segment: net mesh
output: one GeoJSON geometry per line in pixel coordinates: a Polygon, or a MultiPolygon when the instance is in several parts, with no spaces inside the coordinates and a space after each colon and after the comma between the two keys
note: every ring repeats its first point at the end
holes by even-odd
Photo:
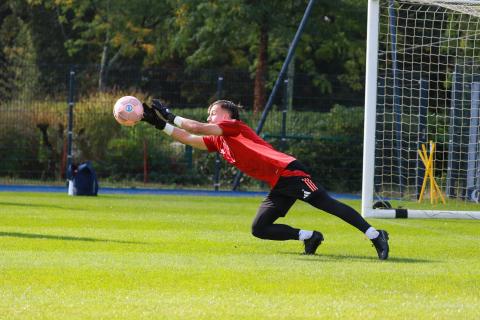
{"type": "Polygon", "coordinates": [[[419,0],[415,1],[380,1],[377,107],[375,153],[375,200],[386,198],[416,202],[423,197],[431,202],[440,201],[442,196],[447,201],[478,202],[480,179],[479,103],[480,81],[480,1],[428,1],[419,0]],[[427,159],[423,162],[420,152],[425,145],[427,159]],[[429,177],[431,171],[438,189],[429,177]],[[433,160],[429,162],[430,152],[433,160]]]}

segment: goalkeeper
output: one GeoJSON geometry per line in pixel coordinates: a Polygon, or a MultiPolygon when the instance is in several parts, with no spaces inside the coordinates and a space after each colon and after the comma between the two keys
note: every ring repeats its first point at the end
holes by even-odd
{"type": "Polygon", "coordinates": [[[313,181],[307,169],[294,157],[278,151],[258,136],[253,130],[240,120],[239,113],[240,107],[230,101],[220,100],[213,103],[208,107],[208,124],[176,116],[164,105],[158,99],[152,99],[152,107],[144,103],[144,116],[142,120],[165,132],[175,140],[201,150],[220,153],[224,159],[248,175],[269,184],[271,190],[262,202],[252,223],[252,234],[256,237],[263,239],[278,240],[298,240],[303,241],[305,254],[314,254],[324,239],[322,234],[318,231],[298,229],[284,224],[275,223],[278,218],[284,217],[297,199],[304,201],[319,209],[336,216],[358,229],[370,239],[376,249],[379,259],[383,260],[387,259],[389,254],[388,233],[383,230],[377,230],[364,220],[360,214],[350,207],[334,199],[317,183],[313,181]]]}

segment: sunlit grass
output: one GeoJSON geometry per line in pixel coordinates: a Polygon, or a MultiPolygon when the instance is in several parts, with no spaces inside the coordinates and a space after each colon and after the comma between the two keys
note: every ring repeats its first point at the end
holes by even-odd
{"type": "MultiPolygon", "coordinates": [[[[480,221],[450,220],[369,220],[374,226],[389,230],[391,241],[391,258],[387,261],[378,261],[374,250],[362,234],[337,218],[318,211],[299,201],[282,222],[298,227],[323,231],[326,240],[315,256],[303,256],[301,243],[297,241],[279,242],[259,240],[250,235],[250,223],[262,198],[108,195],[93,197],[70,197],[62,194],[0,193],[0,319],[153,319],[316,319],[320,318],[369,319],[475,319],[480,309],[480,221]]],[[[358,209],[359,201],[348,202],[358,209]]]]}

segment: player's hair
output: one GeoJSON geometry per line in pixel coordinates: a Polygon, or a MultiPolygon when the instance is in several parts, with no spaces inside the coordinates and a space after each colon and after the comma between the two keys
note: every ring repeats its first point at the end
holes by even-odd
{"type": "Polygon", "coordinates": [[[236,104],[231,101],[227,100],[217,100],[210,105],[208,109],[208,113],[214,105],[220,105],[221,108],[228,111],[232,119],[240,120],[240,111],[244,108],[240,105],[236,104]]]}

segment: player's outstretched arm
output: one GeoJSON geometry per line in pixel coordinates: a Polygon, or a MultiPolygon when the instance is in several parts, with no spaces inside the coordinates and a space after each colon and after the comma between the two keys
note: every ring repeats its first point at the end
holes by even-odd
{"type": "Polygon", "coordinates": [[[183,118],[177,116],[176,118],[180,118],[178,122],[178,119],[175,124],[179,127],[193,134],[207,136],[211,135],[218,136],[222,136],[222,129],[218,125],[199,122],[191,119],[183,118]]]}
{"type": "Polygon", "coordinates": [[[144,113],[142,121],[146,122],[154,126],[158,129],[163,131],[167,134],[171,136],[175,140],[201,150],[208,150],[204,142],[202,137],[195,135],[191,134],[184,130],[174,127],[167,123],[157,114],[155,110],[148,105],[144,103],[143,105],[144,109],[144,113]]]}
{"type": "Polygon", "coordinates": [[[218,125],[199,122],[194,120],[189,119],[177,116],[172,113],[168,107],[161,103],[161,101],[157,99],[152,99],[152,107],[159,112],[163,119],[176,126],[196,135],[214,135],[219,136],[223,134],[222,129],[218,125]]]}
{"type": "Polygon", "coordinates": [[[202,136],[195,135],[188,132],[182,129],[171,126],[172,130],[173,128],[171,135],[173,139],[182,143],[185,144],[189,145],[197,149],[203,150],[207,150],[207,148],[205,144],[202,136]]]}

